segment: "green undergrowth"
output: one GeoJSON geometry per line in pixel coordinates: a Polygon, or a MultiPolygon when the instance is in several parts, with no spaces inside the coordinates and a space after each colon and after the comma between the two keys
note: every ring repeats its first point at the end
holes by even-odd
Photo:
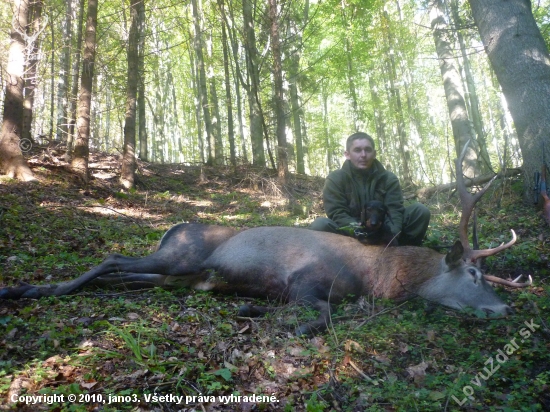
{"type": "MultiPolygon", "coordinates": [[[[238,307],[246,303],[277,306],[277,302],[256,301],[182,289],[138,291],[87,289],[73,296],[43,298],[39,300],[0,301],[0,410],[242,410],[242,402],[223,404],[217,396],[271,395],[276,401],[255,403],[256,410],[353,411],[541,411],[550,409],[550,366],[548,229],[533,207],[522,205],[514,186],[498,186],[485,197],[477,212],[481,248],[493,247],[510,238],[510,228],[518,233],[518,244],[483,263],[487,272],[504,277],[533,276],[534,286],[526,289],[498,288],[498,293],[516,312],[506,319],[485,319],[470,311],[460,313],[440,307],[431,308],[418,299],[402,304],[368,297],[338,307],[328,331],[312,339],[294,337],[296,326],[316,316],[313,310],[297,305],[288,305],[261,319],[237,318],[238,307]],[[9,395],[63,395],[65,402],[30,404],[10,402],[9,395]],[[189,397],[184,404],[153,397],[167,395],[189,397]],[[68,395],[78,395],[83,402],[66,402],[68,395]]],[[[45,284],[72,279],[102,261],[111,252],[140,257],[152,252],[165,231],[172,225],[184,221],[210,223],[243,228],[268,225],[307,226],[315,216],[322,214],[320,199],[322,180],[295,176],[287,188],[278,187],[275,176],[261,171],[231,171],[219,168],[158,168],[141,176],[137,190],[121,193],[114,183],[94,181],[84,190],[67,176],[63,178],[44,170],[37,170],[41,184],[0,183],[0,284],[6,286],[22,281],[45,284]]],[[[426,245],[444,250],[458,238],[457,227],[460,214],[456,198],[443,193],[426,202],[433,214],[426,245]]]]}

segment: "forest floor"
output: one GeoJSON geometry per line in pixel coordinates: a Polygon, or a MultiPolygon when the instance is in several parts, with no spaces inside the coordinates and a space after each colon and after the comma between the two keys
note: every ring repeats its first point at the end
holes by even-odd
{"type": "MultiPolygon", "coordinates": [[[[516,312],[506,319],[485,319],[472,312],[458,312],[439,307],[428,309],[419,298],[403,304],[368,297],[339,307],[336,317],[346,318],[315,338],[294,337],[292,332],[297,322],[316,315],[306,308],[288,305],[268,317],[255,320],[236,318],[237,307],[250,300],[182,289],[172,290],[154,289],[138,291],[85,289],[75,295],[13,301],[0,300],[0,410],[62,410],[251,411],[255,410],[352,411],[429,411],[454,410],[535,411],[550,410],[550,295],[550,230],[534,207],[520,203],[521,181],[498,180],[480,203],[478,217],[481,248],[492,247],[508,239],[511,228],[519,235],[515,246],[485,261],[486,271],[505,278],[531,274],[535,285],[525,289],[498,288],[497,292],[516,312]]],[[[321,194],[323,179],[293,175],[284,188],[276,182],[276,173],[262,169],[139,164],[137,190],[122,192],[118,184],[118,156],[93,153],[90,162],[95,177],[86,188],[64,167],[60,155],[50,149],[28,159],[39,183],[21,183],[9,180],[0,180],[0,287],[14,285],[19,281],[44,284],[73,279],[101,261],[112,252],[141,257],[152,252],[165,230],[179,222],[202,222],[242,228],[270,225],[305,227],[322,212],[321,194]]],[[[443,192],[424,202],[433,213],[425,245],[433,247],[452,244],[456,238],[460,210],[456,196],[443,192]]]]}

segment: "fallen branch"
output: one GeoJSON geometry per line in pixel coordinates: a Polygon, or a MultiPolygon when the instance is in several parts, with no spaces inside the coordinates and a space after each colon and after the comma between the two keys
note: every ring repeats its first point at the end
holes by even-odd
{"type": "MultiPolygon", "coordinates": [[[[426,199],[431,197],[435,194],[441,192],[452,190],[456,189],[456,182],[453,182],[445,184],[424,188],[418,189],[415,196],[421,199],[426,199]]],[[[487,174],[485,175],[479,176],[472,179],[465,179],[465,187],[477,186],[482,185],[488,182],[495,177],[495,174],[487,174]]],[[[496,175],[497,178],[517,176],[521,173],[521,169],[507,169],[504,173],[500,172],[496,175]]]]}

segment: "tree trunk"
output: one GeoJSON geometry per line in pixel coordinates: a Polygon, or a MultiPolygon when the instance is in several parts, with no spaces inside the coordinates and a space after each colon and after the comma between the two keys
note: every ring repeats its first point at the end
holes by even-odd
{"type": "Polygon", "coordinates": [[[259,80],[258,61],[254,28],[254,24],[252,10],[254,0],[242,0],[243,16],[243,20],[245,36],[245,48],[248,76],[249,80],[247,94],[248,94],[250,125],[250,135],[252,146],[252,150],[253,164],[258,166],[265,167],[265,159],[263,137],[263,118],[259,101],[259,80]]]}
{"type": "Polygon", "coordinates": [[[77,19],[77,38],[72,68],[72,84],[71,93],[69,99],[69,108],[68,112],[70,116],[67,141],[67,148],[65,158],[66,162],[71,162],[72,158],[73,144],[75,136],[76,113],[77,107],[78,82],[80,71],[82,40],[83,37],[82,32],[84,16],[84,10],[85,0],[79,0],[79,9],[77,19]]]}
{"type": "Polygon", "coordinates": [[[137,102],[138,108],[139,151],[139,159],[146,161],[149,159],[148,148],[146,122],[145,91],[145,84],[144,80],[145,76],[144,62],[145,58],[145,0],[137,1],[138,15],[138,30],[139,34],[138,53],[138,71],[139,75],[138,94],[138,98],[137,102]]]}
{"type": "Polygon", "coordinates": [[[245,137],[244,132],[243,116],[241,90],[240,84],[249,94],[249,85],[244,81],[242,72],[240,67],[238,55],[238,47],[234,32],[236,27],[235,20],[233,16],[233,10],[230,6],[228,9],[231,20],[231,24],[229,23],[227,14],[225,13],[225,6],[221,8],[226,26],[228,30],[228,34],[230,41],[233,59],[235,66],[235,71],[233,72],[234,84],[236,96],[237,112],[239,127],[239,132],[241,147],[241,155],[243,159],[243,163],[248,163],[248,157],[245,137]]]}
{"type": "Polygon", "coordinates": [[[77,112],[76,135],[73,158],[71,162],[71,168],[87,183],[89,176],[88,166],[91,110],[92,91],[93,85],[95,57],[96,39],[97,17],[98,0],[88,0],[88,6],[86,28],[84,56],[83,63],[80,92],[77,112]]]}
{"type": "Polygon", "coordinates": [[[540,171],[543,157],[543,142],[545,142],[546,160],[550,159],[550,81],[550,58],[547,47],[532,14],[531,1],[521,0],[469,0],[473,16],[493,69],[501,86],[514,122],[523,157],[524,185],[524,201],[532,201],[533,177],[535,171],[540,171]]]}
{"type": "Polygon", "coordinates": [[[373,106],[373,112],[375,121],[375,125],[376,135],[380,144],[380,148],[381,152],[385,153],[386,135],[384,113],[382,105],[382,101],[378,94],[377,88],[376,84],[372,75],[369,75],[369,86],[371,94],[371,98],[373,106]]]}
{"type": "Polygon", "coordinates": [[[394,113],[396,117],[398,136],[399,148],[398,150],[401,158],[403,174],[403,182],[405,187],[412,185],[412,177],[410,169],[410,153],[407,144],[407,139],[402,105],[400,92],[397,84],[397,75],[394,51],[395,50],[393,34],[390,29],[390,20],[387,12],[384,10],[384,19],[386,27],[386,33],[389,50],[388,56],[389,70],[390,90],[391,100],[395,107],[394,113]]]}
{"type": "Polygon", "coordinates": [[[204,143],[203,138],[202,132],[201,111],[199,101],[200,103],[200,94],[198,69],[194,55],[191,49],[189,49],[189,55],[191,70],[191,78],[193,89],[195,92],[195,114],[198,146],[200,162],[205,163],[204,143]]]}
{"type": "Polygon", "coordinates": [[[42,0],[35,0],[30,5],[28,16],[29,16],[27,29],[28,43],[27,48],[31,50],[25,75],[24,88],[24,102],[23,125],[21,136],[21,141],[34,142],[31,132],[33,117],[35,92],[37,83],[38,70],[39,58],[38,60],[39,46],[39,42],[38,38],[41,31],[40,23],[43,5],[42,0]]]}
{"type": "Polygon", "coordinates": [[[296,45],[290,53],[289,78],[289,90],[291,107],[295,142],[296,146],[296,164],[297,172],[301,174],[305,174],[305,159],[304,140],[302,134],[302,124],[303,110],[300,102],[299,85],[299,77],[300,63],[303,46],[302,36],[303,37],[302,27],[307,24],[309,17],[309,0],[306,0],[304,7],[302,21],[298,23],[294,18],[290,23],[290,28],[289,38],[294,37],[296,45]]]}
{"type": "Polygon", "coordinates": [[[461,31],[463,23],[459,13],[457,0],[451,0],[451,10],[457,37],[461,52],[466,83],[466,87],[468,92],[466,101],[469,101],[469,111],[475,133],[477,136],[477,144],[479,148],[479,154],[481,159],[480,166],[481,173],[487,173],[493,170],[487,148],[486,136],[483,125],[483,121],[479,105],[479,101],[471,68],[470,61],[464,40],[461,31]]]}
{"type": "MultiPolygon", "coordinates": [[[[223,53],[224,77],[226,97],[227,115],[227,121],[228,137],[230,149],[230,162],[233,167],[236,167],[235,135],[234,132],[233,105],[233,101],[231,91],[231,82],[229,68],[229,64],[228,41],[225,22],[222,18],[220,22],[222,30],[222,47],[223,53]]],[[[223,13],[223,0],[218,0],[218,4],[223,13]]]]}
{"type": "Polygon", "coordinates": [[[130,0],[130,16],[131,22],[128,39],[127,60],[127,85],[126,108],[124,131],[124,144],[120,182],[127,190],[135,187],[135,158],[136,136],[136,122],[137,90],[140,82],[138,66],[139,65],[138,54],[138,45],[140,36],[139,27],[139,1],[130,0]]]}
{"type": "MultiPolygon", "coordinates": [[[[435,0],[431,12],[431,24],[436,50],[439,60],[440,71],[442,76],[446,99],[452,127],[455,144],[457,158],[468,140],[474,141],[472,134],[465,101],[463,95],[460,75],[456,67],[453,54],[450,43],[445,35],[448,29],[441,0],[435,0]]],[[[471,178],[479,174],[480,169],[477,161],[477,157],[472,149],[468,149],[465,158],[464,174],[471,178]]]]}
{"type": "Polygon", "coordinates": [[[23,78],[25,63],[25,40],[23,36],[26,31],[28,22],[28,0],[14,0],[12,4],[14,14],[10,36],[8,63],[6,68],[7,80],[5,96],[2,128],[0,133],[0,165],[4,173],[9,176],[24,181],[31,181],[35,179],[22,154],[20,145],[23,126],[23,88],[24,82],[23,78]]]}
{"type": "Polygon", "coordinates": [[[353,119],[354,131],[361,131],[363,128],[358,109],[357,93],[357,89],[355,83],[355,73],[353,65],[352,54],[352,49],[350,43],[349,38],[346,37],[344,41],[345,46],[345,50],[347,70],[348,89],[351,102],[353,119]]]}
{"type": "Polygon", "coordinates": [[[286,183],[288,176],[287,143],[285,129],[286,123],[284,106],[282,63],[279,35],[278,14],[278,5],[277,0],[269,0],[269,12],[270,28],[271,46],[273,58],[274,94],[277,145],[277,160],[278,178],[281,183],[286,183]]]}
{"type": "Polygon", "coordinates": [[[67,114],[68,108],[68,95],[70,72],[70,62],[71,40],[72,32],[71,28],[72,24],[72,1],[66,1],[65,17],[63,20],[61,30],[61,39],[63,46],[60,55],[60,70],[58,74],[57,101],[57,115],[56,136],[58,141],[67,141],[68,127],[68,118],[67,114]]]}
{"type": "Polygon", "coordinates": [[[323,131],[326,151],[326,155],[327,167],[329,172],[335,169],[334,161],[333,157],[332,144],[330,137],[328,115],[329,117],[328,108],[328,91],[323,87],[322,95],[323,109],[323,131]]]}
{"type": "Polygon", "coordinates": [[[212,74],[209,80],[210,90],[210,98],[212,110],[212,127],[213,139],[215,144],[214,151],[214,163],[217,165],[224,165],[223,148],[223,144],[221,128],[221,121],[220,114],[218,96],[217,98],[216,80],[215,76],[212,74]]]}
{"type": "Polygon", "coordinates": [[[198,86],[200,106],[202,107],[203,115],[203,121],[205,130],[207,145],[207,150],[208,154],[207,159],[207,164],[213,164],[214,159],[212,139],[212,125],[208,103],[207,84],[205,65],[203,51],[201,25],[201,13],[198,8],[196,0],[191,0],[195,33],[194,34],[194,49],[197,61],[199,82],[198,86]]]}

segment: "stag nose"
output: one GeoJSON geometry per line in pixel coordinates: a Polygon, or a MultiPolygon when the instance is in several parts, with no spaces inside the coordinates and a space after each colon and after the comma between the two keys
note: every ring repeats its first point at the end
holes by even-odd
{"type": "Polygon", "coordinates": [[[501,305],[501,306],[490,308],[483,308],[482,310],[489,316],[494,314],[497,315],[501,315],[506,316],[511,315],[515,312],[514,311],[510,306],[506,305],[501,305]]]}

